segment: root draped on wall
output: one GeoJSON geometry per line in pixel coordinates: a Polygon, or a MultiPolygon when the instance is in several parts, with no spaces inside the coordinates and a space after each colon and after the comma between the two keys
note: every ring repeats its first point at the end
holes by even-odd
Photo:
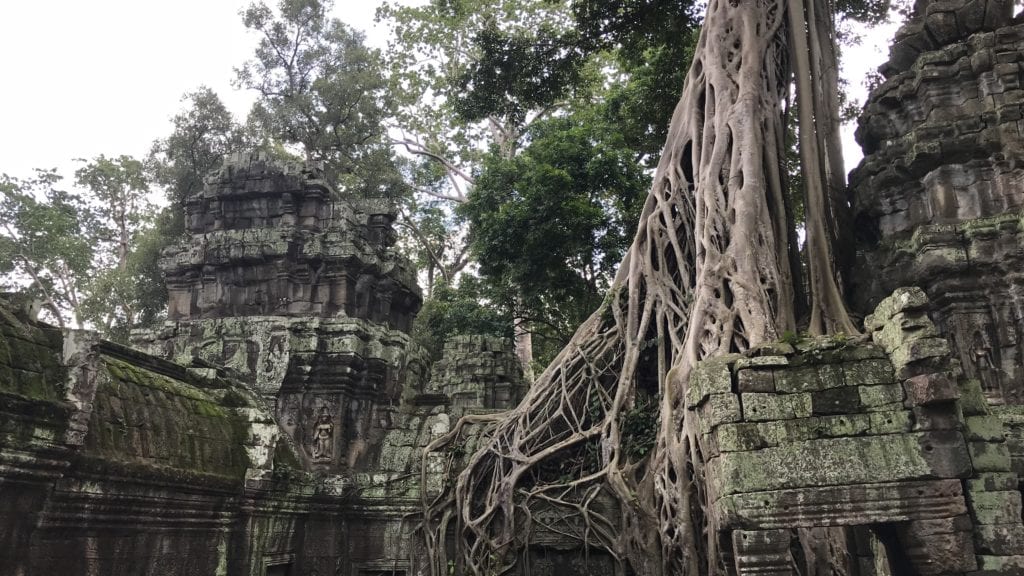
{"type": "Polygon", "coordinates": [[[839,146],[833,10],[828,0],[710,0],[698,45],[637,232],[605,300],[534,384],[518,407],[504,414],[468,417],[425,449],[421,481],[426,488],[428,460],[473,434],[483,434],[482,446],[466,460],[460,474],[435,497],[425,497],[422,532],[435,576],[454,573],[487,576],[508,573],[526,556],[537,509],[556,510],[582,527],[578,536],[589,550],[601,550],[639,574],[712,574],[723,571],[716,527],[707,512],[703,460],[694,420],[682,403],[691,370],[699,360],[763,345],[796,328],[798,313],[806,315],[811,333],[856,332],[844,307],[835,249],[848,223],[839,146]],[[800,128],[800,154],[806,194],[810,303],[802,303],[797,253],[782,164],[790,83],[796,81],[800,128]],[[650,438],[636,432],[643,414],[650,416],[650,438]]]}

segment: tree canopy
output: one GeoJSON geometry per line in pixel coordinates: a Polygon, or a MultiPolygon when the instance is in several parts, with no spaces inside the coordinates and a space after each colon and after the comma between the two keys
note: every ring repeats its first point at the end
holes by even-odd
{"type": "Polygon", "coordinates": [[[236,69],[238,87],[256,90],[260,96],[250,115],[249,122],[264,145],[277,141],[298,147],[305,159],[323,163],[328,175],[340,188],[372,196],[399,194],[393,189],[401,184],[384,126],[393,106],[380,54],[365,45],[363,34],[328,16],[333,4],[329,0],[279,0],[275,10],[262,1],[253,3],[242,12],[243,24],[260,35],[254,58],[236,69]]]}

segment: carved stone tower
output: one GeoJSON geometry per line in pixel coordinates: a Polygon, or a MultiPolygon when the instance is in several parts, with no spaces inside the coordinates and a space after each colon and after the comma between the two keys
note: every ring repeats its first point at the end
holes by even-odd
{"type": "Polygon", "coordinates": [[[188,241],[165,250],[160,263],[169,291],[168,320],[162,330],[137,333],[134,341],[151,352],[190,366],[213,367],[249,383],[272,404],[279,423],[293,440],[308,469],[340,474],[374,465],[381,437],[407,377],[420,378],[426,372],[422,362],[409,362],[409,327],[422,302],[411,265],[394,251],[393,208],[386,199],[340,198],[318,171],[303,164],[279,164],[257,154],[238,154],[228,159],[221,170],[208,176],[204,189],[185,200],[188,241]]]}

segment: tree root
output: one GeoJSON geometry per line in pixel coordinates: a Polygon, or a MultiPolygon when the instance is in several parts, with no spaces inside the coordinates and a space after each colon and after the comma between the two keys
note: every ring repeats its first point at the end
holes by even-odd
{"type": "MultiPolygon", "coordinates": [[[[496,419],[465,421],[426,449],[428,453],[459,442],[468,422],[488,424],[488,439],[438,497],[425,503],[424,533],[433,576],[455,573],[493,576],[513,572],[520,555],[527,555],[536,509],[553,507],[582,526],[562,536],[579,538],[584,549],[600,549],[637,574],[714,574],[725,571],[718,546],[718,528],[709,512],[702,449],[694,420],[683,401],[691,369],[702,359],[730,352],[743,352],[795,329],[794,283],[799,271],[793,270],[780,148],[784,140],[782,103],[787,100],[791,54],[797,54],[798,78],[811,73],[809,63],[797,53],[807,42],[802,0],[710,0],[702,33],[637,232],[604,303],[581,327],[549,367],[539,376],[520,405],[496,419]],[[657,406],[657,435],[649,450],[631,451],[632,433],[625,415],[650,397],[657,406]],[[456,558],[448,559],[445,537],[454,520],[456,558]],[[619,503],[615,515],[596,505],[604,493],[619,503]]],[[[826,298],[815,319],[823,331],[850,328],[833,275],[825,271],[826,298]]],[[[827,263],[831,257],[827,234],[817,234],[811,260],[827,263]]],[[[830,221],[822,206],[824,186],[809,187],[813,217],[830,221]]],[[[818,154],[804,157],[805,180],[824,173],[818,154]]]]}

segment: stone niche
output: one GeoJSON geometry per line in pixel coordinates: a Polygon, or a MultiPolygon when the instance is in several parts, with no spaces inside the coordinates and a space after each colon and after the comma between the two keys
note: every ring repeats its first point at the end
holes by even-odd
{"type": "Polygon", "coordinates": [[[794,574],[796,533],[803,543],[818,541],[845,549],[843,574],[1017,574],[1024,569],[1024,526],[1021,522],[1021,498],[1000,419],[990,413],[977,381],[962,377],[946,343],[928,317],[929,303],[921,289],[903,289],[883,301],[866,323],[874,343],[824,339],[766,346],[746,356],[728,355],[700,363],[689,379],[686,405],[698,421],[712,515],[736,574],[794,574]]]}

